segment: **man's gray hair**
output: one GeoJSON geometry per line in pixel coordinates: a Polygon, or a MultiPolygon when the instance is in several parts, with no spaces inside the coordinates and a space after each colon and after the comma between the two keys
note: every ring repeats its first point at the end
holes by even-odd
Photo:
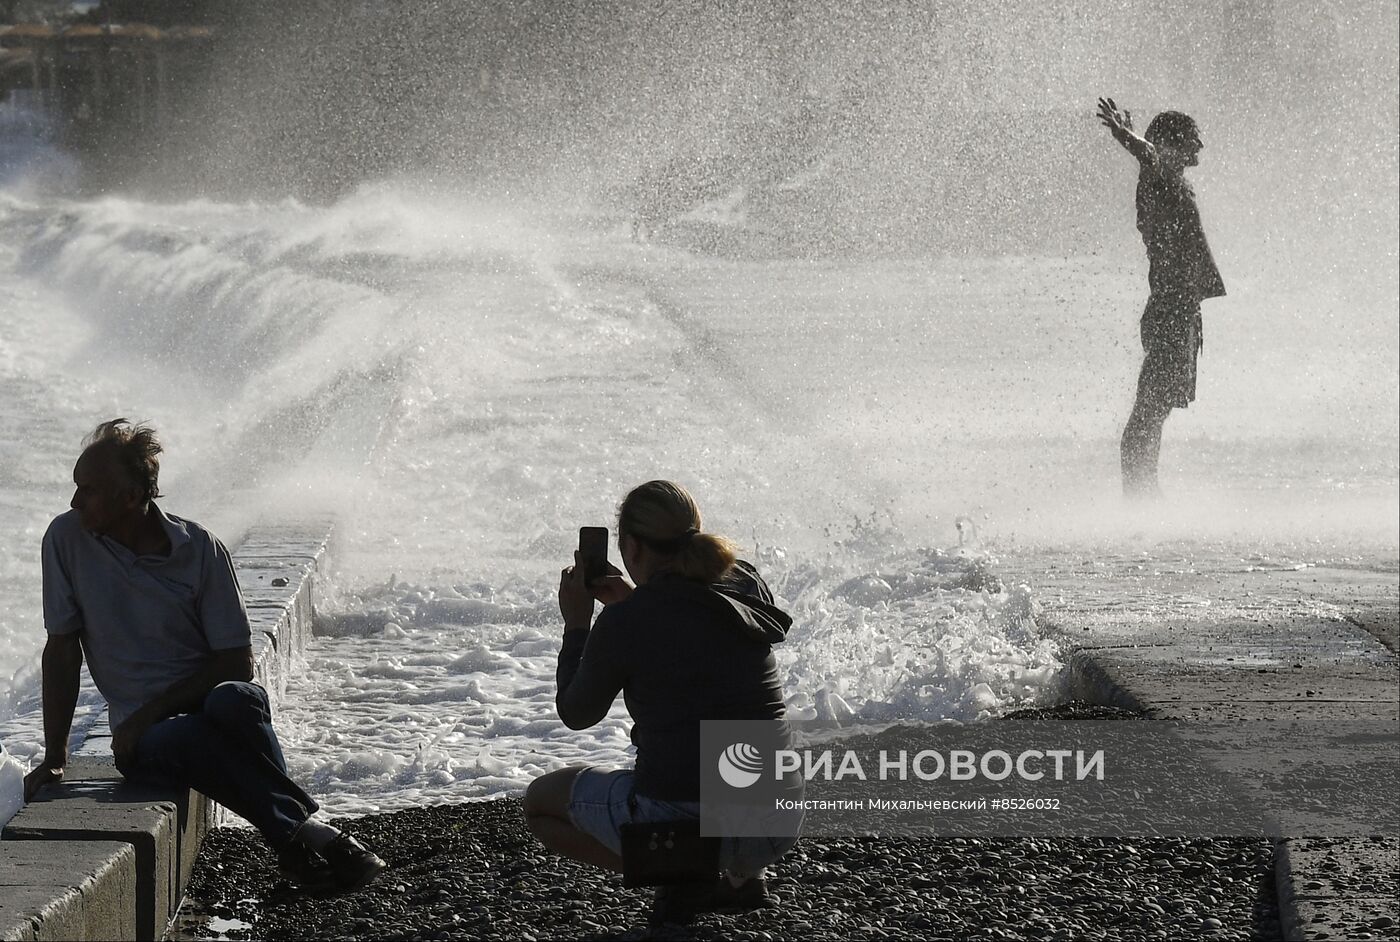
{"type": "Polygon", "coordinates": [[[123,416],[101,423],[83,442],[85,452],[98,447],[109,452],[132,483],[143,490],[143,499],[148,501],[162,496],[158,489],[159,457],[163,450],[154,429],[145,425],[134,425],[123,416]]]}

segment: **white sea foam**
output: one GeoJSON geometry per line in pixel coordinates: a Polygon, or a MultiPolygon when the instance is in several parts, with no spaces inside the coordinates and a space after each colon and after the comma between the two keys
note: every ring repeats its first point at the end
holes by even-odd
{"type": "MultiPolygon", "coordinates": [[[[321,619],[334,635],[317,638],[279,716],[291,764],[330,811],[354,813],[519,790],[541,772],[577,763],[617,766],[631,762],[628,719],[620,701],[602,724],[580,733],[567,730],[553,712],[559,628],[551,584],[522,585],[493,601],[461,596],[455,589],[395,582],[369,592],[339,597],[321,619]],[[485,605],[512,612],[509,624],[476,618],[485,605]],[[337,717],[333,733],[327,727],[327,712],[337,717]]],[[[1018,707],[1049,704],[1059,698],[1059,647],[1039,634],[1028,589],[1001,586],[990,557],[941,551],[914,551],[885,558],[877,572],[860,573],[853,561],[791,564],[785,554],[770,548],[757,561],[796,620],[790,639],[775,648],[792,716],[818,728],[867,727],[897,721],[978,720],[1018,707]],[[872,582],[884,587],[877,601],[866,596],[872,582]]]]}

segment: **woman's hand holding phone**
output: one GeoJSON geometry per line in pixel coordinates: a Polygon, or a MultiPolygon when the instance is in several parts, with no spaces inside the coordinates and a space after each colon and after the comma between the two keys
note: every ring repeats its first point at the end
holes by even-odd
{"type": "Polygon", "coordinates": [[[634,585],[611,563],[603,562],[604,574],[587,584],[588,589],[594,598],[606,606],[627,599],[634,590],[634,585]]]}
{"type": "Polygon", "coordinates": [[[575,551],[574,556],[574,565],[562,569],[558,595],[560,611],[564,622],[564,631],[587,630],[591,627],[594,599],[586,583],[586,567],[581,553],[575,551]]]}
{"type": "Polygon", "coordinates": [[[559,604],[565,631],[576,630],[588,630],[591,626],[594,600],[606,605],[621,601],[629,597],[634,588],[618,569],[609,563],[604,563],[604,575],[589,584],[586,580],[586,565],[582,554],[576,551],[574,555],[574,565],[562,569],[559,590],[559,604]]]}

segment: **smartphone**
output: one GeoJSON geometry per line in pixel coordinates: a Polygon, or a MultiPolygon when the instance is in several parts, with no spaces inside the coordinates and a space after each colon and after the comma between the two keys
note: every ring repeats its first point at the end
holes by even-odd
{"type": "Polygon", "coordinates": [[[580,527],[578,548],[585,567],[585,582],[591,583],[607,574],[607,554],[609,538],[609,530],[605,527],[586,527],[580,527]]]}

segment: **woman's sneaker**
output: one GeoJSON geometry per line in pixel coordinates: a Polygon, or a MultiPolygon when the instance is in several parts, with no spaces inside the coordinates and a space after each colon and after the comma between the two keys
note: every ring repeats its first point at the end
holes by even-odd
{"type": "Polygon", "coordinates": [[[709,911],[724,913],[735,913],[770,908],[776,905],[776,900],[769,891],[763,877],[752,877],[735,887],[727,876],[721,876],[713,889],[709,911]]]}
{"type": "Polygon", "coordinates": [[[649,924],[654,929],[664,926],[684,926],[692,924],[699,914],[710,911],[713,898],[714,884],[707,882],[688,883],[658,886],[655,890],[649,924]]]}

